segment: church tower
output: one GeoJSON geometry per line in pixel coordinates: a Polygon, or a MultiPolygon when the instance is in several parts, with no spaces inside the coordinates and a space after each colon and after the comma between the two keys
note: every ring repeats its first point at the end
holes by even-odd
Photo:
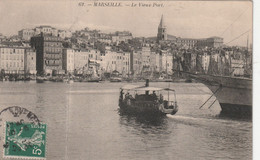
{"type": "Polygon", "coordinates": [[[167,28],[164,22],[163,15],[161,17],[160,25],[159,23],[157,37],[157,42],[161,41],[162,39],[162,41],[167,40],[167,28]]]}

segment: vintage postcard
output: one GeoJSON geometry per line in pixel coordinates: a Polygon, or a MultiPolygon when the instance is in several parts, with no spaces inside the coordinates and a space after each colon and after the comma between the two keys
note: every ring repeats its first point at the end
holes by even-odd
{"type": "Polygon", "coordinates": [[[253,44],[253,1],[153,1],[65,0],[0,0],[0,159],[86,160],[151,160],[177,159],[182,160],[216,160],[247,160],[252,159],[252,110],[253,44]]]}

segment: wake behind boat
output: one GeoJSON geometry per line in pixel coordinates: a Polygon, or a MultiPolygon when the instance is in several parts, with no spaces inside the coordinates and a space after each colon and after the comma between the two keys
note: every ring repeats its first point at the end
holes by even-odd
{"type": "Polygon", "coordinates": [[[169,88],[163,88],[149,87],[149,80],[146,80],[146,85],[144,86],[138,86],[128,85],[121,88],[121,90],[119,100],[119,107],[124,111],[137,114],[150,114],[161,115],[170,114],[174,115],[178,110],[178,107],[176,99],[175,90],[173,90],[169,88]],[[167,91],[168,93],[168,98],[166,101],[163,97],[161,93],[163,91],[167,91]],[[174,100],[170,101],[169,98],[169,92],[172,92],[174,95],[174,100]],[[148,93],[152,91],[152,94],[148,93]],[[145,92],[141,94],[140,93],[140,92],[145,92]],[[133,93],[135,94],[133,97],[133,93]]]}

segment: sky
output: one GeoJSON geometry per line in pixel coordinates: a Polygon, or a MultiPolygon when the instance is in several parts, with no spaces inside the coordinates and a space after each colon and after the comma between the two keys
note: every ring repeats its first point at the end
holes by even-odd
{"type": "Polygon", "coordinates": [[[230,45],[237,45],[246,46],[248,37],[249,37],[249,43],[252,43],[252,3],[248,1],[165,1],[161,2],[157,1],[144,1],[140,3],[151,5],[155,3],[164,5],[161,7],[139,7],[138,1],[95,1],[96,2],[120,2],[123,7],[93,7],[94,1],[62,0],[25,0],[21,1],[15,0],[0,0],[0,33],[8,36],[17,34],[20,29],[27,28],[33,28],[42,25],[50,25],[59,29],[67,29],[73,31],[88,27],[91,29],[98,29],[105,32],[122,31],[126,30],[132,32],[134,37],[149,37],[157,35],[157,30],[161,16],[163,13],[168,34],[185,38],[205,38],[213,36],[224,37],[224,43],[230,45]],[[138,5],[135,7],[126,6],[127,4],[131,5],[133,3],[138,5]],[[79,6],[79,2],[84,2],[84,6],[79,6]],[[243,35],[239,37],[242,33],[243,35]]]}

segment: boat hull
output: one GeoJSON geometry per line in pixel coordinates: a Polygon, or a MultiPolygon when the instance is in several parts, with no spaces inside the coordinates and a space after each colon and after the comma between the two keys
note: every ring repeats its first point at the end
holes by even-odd
{"type": "Polygon", "coordinates": [[[222,112],[226,113],[245,114],[252,114],[252,79],[226,77],[205,75],[201,75],[197,77],[202,83],[203,83],[212,91],[219,102],[220,106],[221,106],[222,112]]]}
{"type": "Polygon", "coordinates": [[[44,83],[44,79],[38,79],[37,77],[36,82],[39,83],[44,83]]]}
{"type": "Polygon", "coordinates": [[[122,78],[118,77],[111,77],[110,80],[110,82],[122,82],[122,78]]]}
{"type": "Polygon", "coordinates": [[[128,105],[128,104],[123,102],[119,102],[119,105],[120,109],[128,113],[134,114],[151,115],[163,115],[170,114],[174,115],[178,110],[178,108],[177,106],[172,109],[166,109],[160,104],[151,104],[147,103],[136,105],[128,105]]]}
{"type": "Polygon", "coordinates": [[[86,82],[99,82],[99,80],[89,80],[86,82]]]}
{"type": "Polygon", "coordinates": [[[110,82],[123,82],[120,80],[110,80],[110,82]]]}
{"type": "Polygon", "coordinates": [[[213,93],[216,92],[215,95],[218,100],[220,104],[228,104],[237,106],[241,105],[242,106],[252,106],[252,90],[248,89],[236,88],[231,88],[223,86],[224,87],[219,88],[219,86],[213,86],[207,85],[208,87],[213,93]],[[218,88],[218,92],[217,90],[218,88]]]}
{"type": "Polygon", "coordinates": [[[244,105],[237,105],[224,103],[220,103],[220,104],[222,111],[220,112],[227,114],[231,114],[229,113],[234,114],[248,115],[252,115],[252,106],[244,105]]]}

